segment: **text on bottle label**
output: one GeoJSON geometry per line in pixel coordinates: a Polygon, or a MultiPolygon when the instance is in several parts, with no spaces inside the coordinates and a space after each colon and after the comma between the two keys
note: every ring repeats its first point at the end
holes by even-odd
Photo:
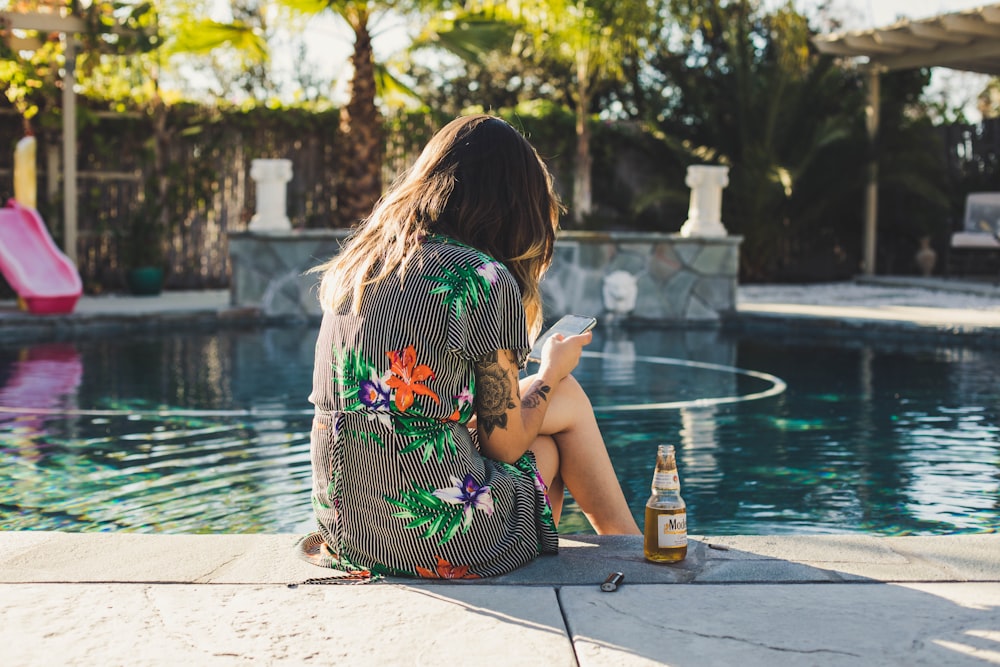
{"type": "Polygon", "coordinates": [[[658,535],[658,547],[663,548],[685,546],[687,543],[686,513],[672,515],[662,514],[657,517],[658,535]]]}

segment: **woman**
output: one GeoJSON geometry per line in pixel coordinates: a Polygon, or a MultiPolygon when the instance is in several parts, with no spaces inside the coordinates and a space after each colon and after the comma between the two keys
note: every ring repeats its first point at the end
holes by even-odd
{"type": "Polygon", "coordinates": [[[397,181],[336,257],[316,270],[324,272],[319,296],[325,312],[317,343],[312,401],[317,412],[312,431],[313,502],[320,529],[304,542],[306,553],[342,571],[427,577],[472,578],[505,574],[542,553],[556,553],[558,524],[565,488],[570,491],[598,533],[639,533],[616,478],[587,396],[570,374],[592,334],[557,338],[546,344],[538,373],[519,381],[519,371],[543,320],[539,281],[551,260],[560,206],[546,168],[532,146],[508,123],[485,114],[455,119],[432,138],[413,167],[397,181]]]}

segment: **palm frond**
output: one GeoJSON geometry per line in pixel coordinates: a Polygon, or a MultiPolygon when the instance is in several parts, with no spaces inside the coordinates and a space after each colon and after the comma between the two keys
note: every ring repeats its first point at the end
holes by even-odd
{"type": "Polygon", "coordinates": [[[480,15],[466,15],[459,17],[431,21],[414,42],[412,48],[437,47],[449,52],[468,62],[479,62],[492,52],[510,52],[518,31],[518,25],[510,20],[480,15]]]}
{"type": "Polygon", "coordinates": [[[236,22],[227,24],[207,19],[183,25],[183,28],[170,43],[170,51],[192,54],[205,54],[224,45],[249,54],[254,61],[262,62],[267,60],[268,54],[266,39],[258,31],[242,22],[236,22]]]}

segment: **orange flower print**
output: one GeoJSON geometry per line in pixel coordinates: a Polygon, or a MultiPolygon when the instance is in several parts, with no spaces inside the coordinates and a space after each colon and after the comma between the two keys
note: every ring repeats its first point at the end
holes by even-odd
{"type": "Polygon", "coordinates": [[[459,566],[453,565],[439,556],[435,556],[437,563],[435,572],[418,566],[415,568],[419,576],[423,578],[440,579],[475,579],[480,578],[479,576],[468,572],[470,566],[466,565],[459,566]]]}
{"type": "Polygon", "coordinates": [[[432,368],[424,364],[417,365],[415,347],[411,345],[400,351],[390,351],[386,353],[391,362],[391,376],[387,379],[386,384],[395,390],[395,405],[403,413],[413,405],[415,394],[427,396],[440,403],[439,395],[421,383],[436,378],[432,368]]]}

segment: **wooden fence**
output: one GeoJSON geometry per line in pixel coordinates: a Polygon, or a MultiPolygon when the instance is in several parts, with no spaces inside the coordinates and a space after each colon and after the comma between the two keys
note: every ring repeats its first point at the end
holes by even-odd
{"type": "MultiPolygon", "coordinates": [[[[261,110],[223,115],[189,107],[172,109],[167,122],[168,140],[165,163],[171,189],[167,204],[170,227],[164,238],[167,289],[227,288],[230,277],[227,232],[245,230],[255,210],[256,191],[249,173],[253,158],[283,158],[292,160],[294,176],[288,187],[288,214],[295,228],[345,227],[337,212],[336,191],[340,169],[338,148],[341,138],[338,112],[310,113],[298,110],[261,110]]],[[[142,222],[144,191],[150,177],[150,145],[153,129],[149,119],[133,114],[94,114],[84,112],[79,131],[78,265],[87,293],[122,290],[134,224],[142,222]]],[[[39,209],[59,243],[62,238],[62,203],[57,189],[54,196],[45,187],[50,169],[60,174],[58,132],[39,132],[38,155],[39,209]]],[[[387,180],[407,164],[432,129],[430,120],[422,115],[392,121],[403,129],[390,134],[384,168],[387,180]]],[[[0,197],[12,197],[12,158],[14,145],[21,135],[20,121],[12,111],[0,112],[0,197]]]]}

